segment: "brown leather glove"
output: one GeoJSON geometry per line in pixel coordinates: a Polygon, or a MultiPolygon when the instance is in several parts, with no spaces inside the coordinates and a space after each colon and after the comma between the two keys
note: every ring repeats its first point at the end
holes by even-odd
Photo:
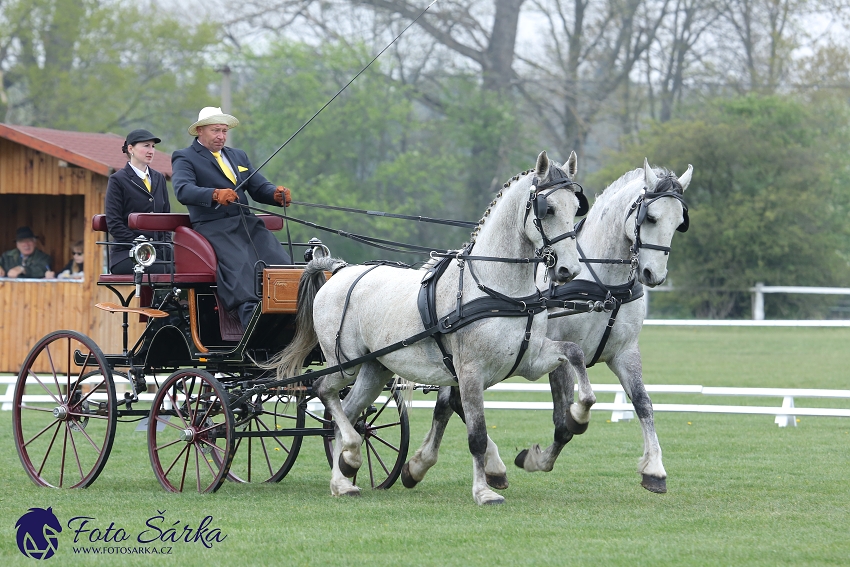
{"type": "Polygon", "coordinates": [[[278,186],[275,191],[274,195],[274,199],[279,205],[288,207],[291,203],[292,199],[290,190],[283,186],[278,186]]]}
{"type": "Polygon", "coordinates": [[[212,196],[213,200],[221,205],[226,206],[233,202],[238,201],[238,195],[236,191],[228,188],[222,189],[215,189],[212,196]]]}

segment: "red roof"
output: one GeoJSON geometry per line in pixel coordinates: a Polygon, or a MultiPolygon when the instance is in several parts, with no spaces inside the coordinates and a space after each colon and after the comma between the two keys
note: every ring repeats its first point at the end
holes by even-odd
{"type": "MultiPolygon", "coordinates": [[[[42,152],[72,164],[106,176],[124,167],[128,160],[121,150],[124,137],[110,133],[87,133],[26,126],[13,125],[0,123],[0,137],[7,139],[42,152]]],[[[172,172],[171,155],[155,149],[155,154],[151,167],[160,172],[170,179],[172,172]]]]}

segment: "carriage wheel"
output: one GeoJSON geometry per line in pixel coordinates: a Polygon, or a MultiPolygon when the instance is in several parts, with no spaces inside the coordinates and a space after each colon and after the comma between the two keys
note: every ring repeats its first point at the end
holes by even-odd
{"type": "MultiPolygon", "coordinates": [[[[227,479],[236,482],[278,482],[283,479],[293,466],[300,450],[303,437],[297,436],[239,437],[235,438],[232,460],[227,479]]],[[[237,417],[235,428],[236,432],[250,432],[267,433],[305,427],[305,406],[299,403],[298,396],[287,393],[268,392],[254,397],[251,402],[242,408],[244,417],[237,417]]]]}
{"type": "Polygon", "coordinates": [[[47,487],[70,488],[84,488],[93,483],[103,469],[112,447],[117,419],[115,391],[111,370],[102,352],[91,339],[76,331],[56,331],[45,336],[32,349],[22,365],[16,385],[13,407],[13,428],[16,447],[25,471],[36,484],[47,487]]]}
{"type": "Polygon", "coordinates": [[[221,384],[208,372],[198,369],[183,369],[175,372],[162,383],[153,400],[148,426],[148,447],[151,463],[156,477],[166,490],[173,492],[195,489],[200,493],[213,492],[219,488],[227,474],[233,447],[233,415],[228,403],[228,396],[221,384]]]}
{"type": "MultiPolygon", "coordinates": [[[[369,407],[360,415],[355,424],[355,428],[363,437],[363,447],[366,453],[363,465],[352,480],[356,485],[358,476],[368,474],[372,489],[389,489],[397,479],[406,460],[409,446],[409,420],[401,391],[393,387],[390,395],[382,402],[369,407]]],[[[324,446],[329,465],[333,464],[333,437],[324,437],[324,446]]],[[[330,412],[325,410],[326,428],[333,428],[330,412]]]]}

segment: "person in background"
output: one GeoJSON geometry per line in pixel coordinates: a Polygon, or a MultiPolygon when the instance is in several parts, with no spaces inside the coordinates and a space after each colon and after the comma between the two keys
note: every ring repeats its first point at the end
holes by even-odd
{"type": "Polygon", "coordinates": [[[15,278],[31,278],[40,279],[44,278],[51,279],[55,277],[55,273],[50,269],[51,257],[37,248],[37,240],[35,235],[29,227],[25,226],[17,229],[15,238],[16,248],[5,252],[0,259],[0,277],[15,278]]]}
{"type": "MultiPolygon", "coordinates": [[[[129,215],[134,212],[145,213],[170,213],[170,205],[165,176],[149,167],[155,155],[154,148],[161,140],[145,129],[137,129],[128,134],[122,148],[129,161],[125,167],[110,176],[105,199],[105,214],[109,233],[116,242],[131,243],[140,235],[156,241],[170,241],[170,232],[145,232],[131,229],[128,224],[129,215]]],[[[110,273],[115,274],[133,274],[134,261],[129,254],[131,246],[110,246],[110,273]]],[[[171,265],[158,263],[146,268],[146,273],[168,273],[171,269],[171,265]]],[[[157,247],[158,260],[167,259],[167,247],[157,247]]]]}
{"type": "Polygon", "coordinates": [[[275,186],[254,170],[245,151],[225,146],[228,130],[240,124],[237,119],[215,107],[205,107],[200,111],[198,120],[188,128],[189,135],[196,137],[190,147],[172,153],[172,182],[177,200],[187,206],[193,228],[209,241],[217,255],[217,294],[225,308],[239,319],[245,328],[250,322],[258,302],[254,289],[254,267],[256,262],[263,261],[267,265],[284,265],[292,263],[281,244],[256,215],[234,203],[249,204],[246,192],[255,200],[268,205],[289,206],[291,199],[290,190],[282,186],[275,186]]]}
{"type": "Polygon", "coordinates": [[[82,280],[84,276],[84,244],[82,240],[78,241],[71,247],[72,257],[68,263],[58,275],[58,279],[75,279],[82,280]]]}

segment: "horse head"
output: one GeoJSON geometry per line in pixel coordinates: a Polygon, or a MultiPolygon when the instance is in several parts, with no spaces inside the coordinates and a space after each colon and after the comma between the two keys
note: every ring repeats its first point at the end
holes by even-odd
{"type": "Polygon", "coordinates": [[[577,158],[574,151],[562,167],[550,161],[544,150],[539,154],[533,174],[533,179],[523,225],[527,237],[533,242],[538,254],[545,258],[549,278],[558,283],[566,283],[575,278],[581,270],[573,225],[576,214],[586,214],[588,207],[587,200],[573,180],[577,171],[577,158]]]}
{"type": "Polygon", "coordinates": [[[675,232],[686,232],[689,224],[688,209],[682,195],[692,179],[693,166],[689,165],[687,171],[679,178],[671,172],[658,176],[645,159],[644,170],[644,190],[627,214],[624,226],[626,236],[632,244],[632,254],[637,257],[636,275],[641,283],[650,287],[658,286],[666,280],[670,246],[675,232]]]}

